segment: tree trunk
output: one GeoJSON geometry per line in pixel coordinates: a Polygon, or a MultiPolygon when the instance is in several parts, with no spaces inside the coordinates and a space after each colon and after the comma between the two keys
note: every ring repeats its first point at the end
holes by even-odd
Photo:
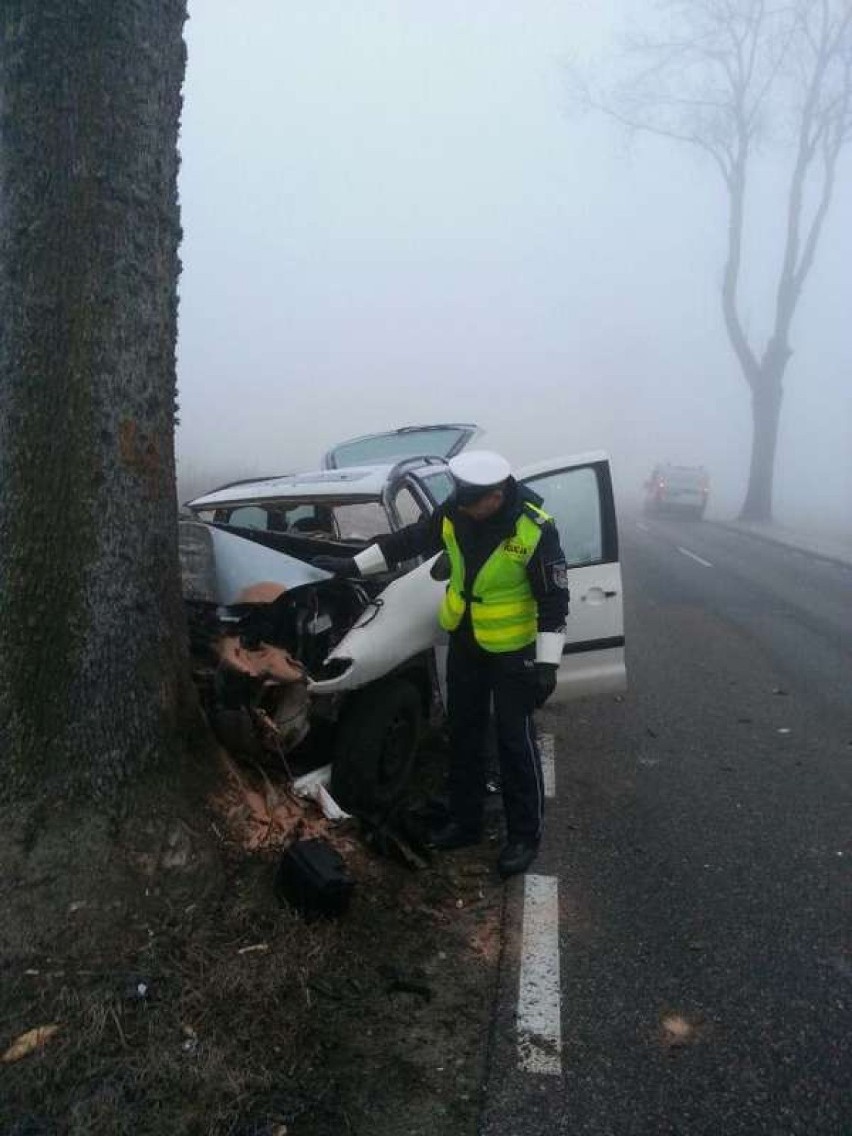
{"type": "Polygon", "coordinates": [[[123,788],[148,773],[173,767],[188,690],[178,560],[173,441],[179,224],[177,140],[185,59],[186,0],[0,0],[0,328],[0,799],[15,800],[55,795],[116,800],[123,788]]]}
{"type": "Polygon", "coordinates": [[[768,521],[772,519],[772,503],[775,459],[783,391],[782,381],[783,367],[764,365],[757,381],[752,388],[752,417],[753,429],[751,463],[746,495],[740,514],[740,519],[750,521],[768,521]]]}

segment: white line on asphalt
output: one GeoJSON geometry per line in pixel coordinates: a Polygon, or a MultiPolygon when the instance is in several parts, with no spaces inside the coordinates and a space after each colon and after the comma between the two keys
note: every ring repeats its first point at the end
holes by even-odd
{"type": "Polygon", "coordinates": [[[707,568],[712,568],[713,564],[687,549],[680,546],[676,546],[678,551],[707,568]]]}
{"type": "Polygon", "coordinates": [[[524,883],[524,905],[517,1028],[518,1038],[519,1067],[526,1072],[551,1075],[561,1075],[561,1011],[559,964],[559,926],[558,881],[556,877],[526,875],[524,883]]]}
{"type": "Polygon", "coordinates": [[[541,758],[545,797],[554,799],[556,795],[555,772],[555,740],[553,735],[547,734],[540,734],[538,740],[541,758]]]}

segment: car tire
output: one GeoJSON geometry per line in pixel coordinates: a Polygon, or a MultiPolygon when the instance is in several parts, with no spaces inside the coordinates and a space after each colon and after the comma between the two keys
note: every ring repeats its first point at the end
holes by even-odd
{"type": "Polygon", "coordinates": [[[420,736],[423,713],[420,693],[412,683],[400,678],[377,683],[352,696],[339,725],[335,743],[330,788],[331,794],[345,811],[364,817],[374,817],[388,813],[401,798],[411,777],[420,736]]]}

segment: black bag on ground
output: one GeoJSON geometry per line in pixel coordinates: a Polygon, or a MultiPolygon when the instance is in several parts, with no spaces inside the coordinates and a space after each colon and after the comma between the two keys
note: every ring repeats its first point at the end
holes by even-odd
{"type": "Polygon", "coordinates": [[[354,885],[347,873],[343,859],[333,847],[321,838],[295,841],[282,855],[275,875],[275,893],[280,902],[287,902],[307,918],[340,916],[347,910],[354,885]]]}

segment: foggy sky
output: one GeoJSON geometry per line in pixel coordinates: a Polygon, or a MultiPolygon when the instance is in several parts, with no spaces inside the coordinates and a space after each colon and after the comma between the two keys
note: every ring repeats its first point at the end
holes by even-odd
{"type": "MultiPolygon", "coordinates": [[[[658,459],[708,466],[715,510],[733,512],[744,492],[750,441],[749,395],[723,331],[718,298],[724,251],[725,202],[716,172],[691,151],[650,139],[632,143],[601,119],[580,119],[568,109],[564,65],[569,56],[593,57],[604,50],[629,5],[612,0],[530,0],[522,5],[494,0],[372,0],[359,4],[321,0],[191,0],[180,184],[184,233],[179,335],[179,488],[185,496],[232,477],[313,467],[330,444],[347,436],[419,422],[475,421],[487,429],[486,444],[518,462],[598,448],[609,450],[619,486],[632,491],[658,459]]],[[[849,318],[852,170],[847,153],[832,214],[794,325],[780,440],[776,500],[778,516],[798,521],[818,498],[825,519],[852,527],[852,337],[849,318]]],[[[752,233],[743,290],[746,327],[765,330],[779,254],[780,200],[778,168],[767,163],[751,202],[752,233]]]]}

